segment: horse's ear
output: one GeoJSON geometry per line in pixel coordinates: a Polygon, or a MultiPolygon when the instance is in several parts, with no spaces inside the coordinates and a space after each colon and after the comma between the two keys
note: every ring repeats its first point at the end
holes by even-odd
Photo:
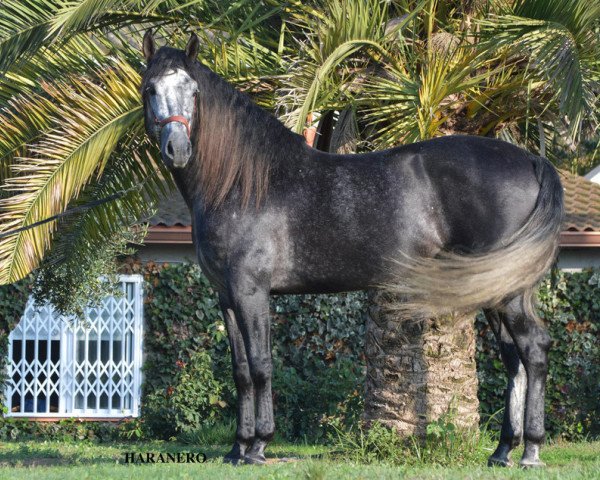
{"type": "Polygon", "coordinates": [[[199,49],[199,40],[196,34],[192,33],[185,50],[186,56],[188,60],[192,61],[196,59],[199,49]]]}
{"type": "Polygon", "coordinates": [[[150,62],[154,55],[156,50],[153,35],[151,30],[147,30],[143,38],[143,53],[147,62],[150,62]]]}

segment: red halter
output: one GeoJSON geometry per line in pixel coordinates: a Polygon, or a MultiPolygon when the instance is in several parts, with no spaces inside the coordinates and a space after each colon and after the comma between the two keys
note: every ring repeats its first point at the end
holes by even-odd
{"type": "Polygon", "coordinates": [[[155,116],[154,122],[161,128],[169,123],[173,122],[177,122],[181,123],[186,127],[188,138],[192,137],[191,136],[191,131],[190,126],[188,120],[184,116],[180,115],[173,115],[162,120],[158,120],[155,116]]]}
{"type": "MultiPolygon", "coordinates": [[[[191,138],[191,129],[188,120],[182,115],[174,115],[166,118],[162,120],[158,120],[151,106],[150,107],[152,110],[154,117],[154,123],[160,127],[158,128],[162,128],[169,123],[175,122],[182,123],[186,127],[187,133],[188,138],[191,138]]],[[[196,93],[193,97],[194,99],[194,108],[192,118],[195,116],[196,108],[196,93]]]]}

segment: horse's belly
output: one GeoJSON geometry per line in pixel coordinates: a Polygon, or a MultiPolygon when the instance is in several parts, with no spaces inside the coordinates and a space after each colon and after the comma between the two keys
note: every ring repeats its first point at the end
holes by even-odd
{"type": "MultiPolygon", "coordinates": [[[[397,257],[402,250],[412,254],[415,244],[409,234],[403,237],[404,242],[400,240],[401,232],[386,231],[378,235],[372,234],[368,241],[358,241],[350,235],[333,229],[336,239],[321,237],[319,242],[311,242],[303,243],[286,256],[285,269],[274,268],[271,286],[273,293],[333,293],[374,288],[390,280],[393,264],[392,259],[397,257]]],[[[417,244],[422,244],[422,238],[417,244]]]]}

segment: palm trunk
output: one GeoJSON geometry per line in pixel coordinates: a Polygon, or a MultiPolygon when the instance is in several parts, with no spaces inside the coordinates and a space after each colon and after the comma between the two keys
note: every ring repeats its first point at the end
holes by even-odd
{"type": "Polygon", "coordinates": [[[399,318],[397,314],[386,310],[386,295],[377,291],[370,296],[371,302],[369,319],[367,325],[366,346],[367,374],[364,418],[368,422],[377,420],[386,425],[395,429],[402,435],[424,436],[427,424],[438,419],[442,415],[452,410],[454,414],[452,422],[459,427],[476,428],[479,422],[476,372],[474,314],[450,319],[431,319],[421,322],[399,318]]]}

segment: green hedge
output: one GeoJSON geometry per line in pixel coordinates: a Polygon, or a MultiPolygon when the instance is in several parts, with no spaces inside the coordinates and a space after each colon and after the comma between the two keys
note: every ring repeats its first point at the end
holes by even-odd
{"type": "MultiPolygon", "coordinates": [[[[360,414],[365,368],[363,347],[367,296],[361,292],[339,295],[274,296],[270,305],[273,317],[274,401],[278,431],[289,438],[318,437],[324,433],[320,422],[328,416],[343,415],[350,422],[360,414]]],[[[172,404],[169,399],[178,389],[176,360],[180,359],[187,365],[196,347],[208,350],[213,362],[214,381],[220,385],[218,398],[212,398],[213,411],[204,420],[234,416],[235,398],[228,349],[214,293],[197,267],[193,265],[150,266],[145,269],[147,283],[146,330],[147,356],[144,393],[155,401],[159,395],[165,404],[172,404]]],[[[599,340],[600,312],[600,274],[590,271],[570,274],[557,271],[545,280],[540,290],[540,311],[549,323],[553,344],[547,393],[547,426],[551,435],[574,439],[600,432],[600,344],[599,340]]],[[[502,408],[506,377],[495,340],[485,320],[479,315],[475,324],[478,330],[477,354],[480,406],[483,422],[502,408]]],[[[166,432],[173,434],[196,427],[196,422],[172,421],[173,416],[154,416],[147,409],[144,414],[155,435],[166,432]],[[170,419],[157,426],[155,418],[170,419]]]]}
{"type": "MultiPolygon", "coordinates": [[[[198,267],[190,264],[159,265],[150,263],[143,266],[132,264],[129,271],[143,273],[145,278],[145,353],[142,407],[144,423],[149,435],[166,438],[195,429],[200,423],[235,417],[235,395],[227,337],[215,294],[198,267]],[[209,353],[199,358],[197,351],[209,353]]],[[[308,435],[314,438],[323,434],[320,422],[324,416],[346,412],[349,422],[359,412],[364,374],[363,342],[365,293],[355,293],[335,296],[282,296],[273,298],[271,307],[273,316],[274,401],[278,431],[289,439],[308,435]]]]}
{"type": "MultiPolygon", "coordinates": [[[[235,418],[235,396],[226,334],[214,292],[195,264],[141,264],[131,261],[126,267],[127,273],[142,273],[145,279],[145,351],[142,420],[126,426],[128,436],[147,436],[167,438],[194,430],[202,425],[235,418]]],[[[306,438],[317,439],[323,435],[323,420],[333,416],[352,423],[360,415],[365,371],[363,348],[366,308],[366,294],[360,292],[338,295],[274,296],[271,304],[274,371],[274,404],[278,432],[289,439],[306,438]]],[[[549,322],[553,343],[547,394],[547,426],[551,435],[573,439],[600,433],[600,341],[600,273],[591,271],[569,274],[557,271],[544,282],[540,290],[540,311],[549,322]]],[[[503,407],[503,396],[506,380],[495,340],[483,318],[479,316],[476,322],[478,332],[477,353],[480,406],[483,422],[503,407]]],[[[18,316],[12,301],[4,300],[14,295],[4,287],[0,292],[0,308],[11,309],[0,328],[4,328],[18,316]]]]}
{"type": "MultiPolygon", "coordinates": [[[[363,292],[338,295],[281,296],[272,298],[271,309],[273,317],[274,401],[278,431],[289,438],[321,436],[321,421],[328,416],[343,414],[350,422],[360,414],[365,368],[363,347],[367,296],[363,292]]],[[[570,273],[556,271],[543,282],[540,291],[540,312],[548,322],[554,343],[551,351],[546,406],[548,431],[551,435],[572,439],[600,433],[600,272],[570,273]]],[[[211,419],[220,416],[232,417],[235,399],[225,337],[219,334],[222,322],[213,292],[197,267],[192,265],[155,266],[146,269],[148,303],[146,307],[148,361],[146,365],[146,395],[161,393],[166,400],[169,387],[176,390],[174,361],[179,357],[186,362],[196,347],[208,350],[213,361],[214,380],[222,386],[220,398],[215,400],[211,419]]],[[[480,407],[483,422],[502,409],[506,378],[495,339],[481,314],[475,323],[478,331],[477,354],[480,407]]],[[[172,430],[184,430],[196,424],[170,423],[172,430]]]]}

